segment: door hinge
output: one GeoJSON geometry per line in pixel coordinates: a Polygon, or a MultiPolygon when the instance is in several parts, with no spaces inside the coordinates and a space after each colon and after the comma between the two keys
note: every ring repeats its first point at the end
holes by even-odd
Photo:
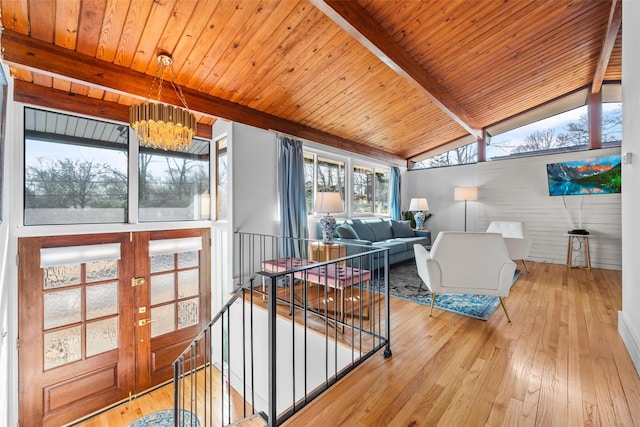
{"type": "Polygon", "coordinates": [[[16,254],[16,266],[19,266],[20,255],[18,254],[16,254]]]}
{"type": "Polygon", "coordinates": [[[19,338],[16,338],[16,350],[19,351],[19,338]]]}
{"type": "Polygon", "coordinates": [[[131,282],[131,286],[134,287],[142,285],[146,282],[144,277],[139,277],[141,278],[132,278],[131,282]]]}

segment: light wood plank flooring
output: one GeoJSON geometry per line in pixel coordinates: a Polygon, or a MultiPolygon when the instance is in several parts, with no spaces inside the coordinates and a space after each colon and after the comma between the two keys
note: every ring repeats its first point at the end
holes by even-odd
{"type": "MultiPolygon", "coordinates": [[[[523,272],[506,301],[512,320],[510,324],[499,307],[487,322],[437,310],[430,319],[428,307],[393,298],[391,302],[391,340],[392,358],[385,359],[379,352],[288,421],[285,426],[410,426],[640,426],[640,379],[617,331],[617,314],[621,307],[621,271],[568,269],[564,266],[529,262],[530,273],[523,272]]],[[[132,413],[140,414],[171,405],[171,395],[161,389],[149,395],[154,402],[133,407],[139,399],[94,418],[83,426],[126,425],[132,413]]]]}

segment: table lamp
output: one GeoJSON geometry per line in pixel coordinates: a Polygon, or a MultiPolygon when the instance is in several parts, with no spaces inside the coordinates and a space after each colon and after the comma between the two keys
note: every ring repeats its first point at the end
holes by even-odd
{"type": "Polygon", "coordinates": [[[331,213],[343,212],[344,211],[341,195],[337,192],[318,192],[315,199],[314,210],[318,213],[327,214],[321,218],[319,222],[322,230],[324,242],[333,242],[333,234],[336,227],[336,223],[335,218],[331,216],[331,213]]]}
{"type": "Polygon", "coordinates": [[[422,230],[425,222],[426,216],[423,211],[429,210],[428,202],[426,198],[412,198],[410,204],[409,211],[417,212],[414,214],[414,218],[416,225],[416,229],[422,230]]]}

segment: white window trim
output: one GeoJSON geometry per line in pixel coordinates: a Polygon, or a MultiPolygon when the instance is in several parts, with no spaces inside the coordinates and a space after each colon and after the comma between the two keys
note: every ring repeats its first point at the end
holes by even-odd
{"type": "MultiPolygon", "coordinates": [[[[385,214],[373,213],[355,213],[353,205],[353,172],[354,166],[368,167],[374,170],[379,169],[388,170],[391,174],[391,165],[379,162],[369,158],[337,149],[328,151],[326,146],[320,146],[314,143],[303,141],[303,153],[314,154],[314,182],[313,197],[315,201],[317,178],[317,160],[318,156],[333,160],[339,161],[344,163],[345,171],[345,208],[344,212],[331,215],[337,218],[370,217],[376,217],[385,216],[385,214]]],[[[308,212],[308,218],[318,219],[325,215],[312,212],[308,212]]]]}

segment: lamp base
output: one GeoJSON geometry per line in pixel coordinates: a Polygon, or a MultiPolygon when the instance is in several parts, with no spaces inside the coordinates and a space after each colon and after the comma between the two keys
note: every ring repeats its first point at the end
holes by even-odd
{"type": "Polygon", "coordinates": [[[327,215],[319,219],[320,226],[322,230],[323,236],[323,242],[333,242],[333,234],[336,227],[336,222],[335,218],[330,215],[327,215]]]}
{"type": "Polygon", "coordinates": [[[423,228],[426,217],[426,215],[421,211],[419,211],[414,214],[414,218],[416,225],[416,229],[420,230],[424,229],[423,228]]]}

